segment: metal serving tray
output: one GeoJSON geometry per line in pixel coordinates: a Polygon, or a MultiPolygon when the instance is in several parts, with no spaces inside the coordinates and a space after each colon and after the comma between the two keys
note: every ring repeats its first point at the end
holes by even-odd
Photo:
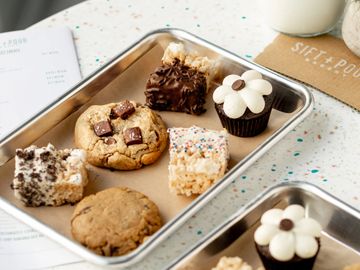
{"type": "MultiPolygon", "coordinates": [[[[144,37],[50,105],[24,125],[0,142],[0,207],[32,227],[58,242],[87,260],[97,264],[126,266],[135,263],[141,259],[237,177],[307,116],[312,111],[313,99],[309,91],[297,83],[258,65],[249,62],[219,47],[189,33],[175,29],[166,29],[152,32],[144,37]],[[164,50],[170,41],[181,41],[188,47],[220,62],[221,77],[231,73],[241,73],[249,68],[260,71],[273,85],[277,100],[271,115],[268,127],[262,134],[252,138],[240,138],[230,135],[230,169],[224,178],[200,196],[187,198],[170,194],[167,185],[167,175],[168,153],[164,153],[156,163],[136,171],[115,171],[89,166],[90,182],[84,191],[87,195],[112,186],[126,186],[140,191],[147,195],[158,205],[165,224],[160,230],[134,251],[126,255],[117,257],[100,257],[71,239],[70,219],[74,206],[48,207],[35,208],[22,206],[14,197],[10,185],[13,177],[14,165],[13,157],[16,149],[26,147],[33,143],[39,145],[46,145],[49,141],[59,148],[73,147],[73,131],[75,122],[79,115],[91,104],[103,104],[127,99],[131,99],[145,103],[144,88],[149,75],[159,65],[164,50]]],[[[168,127],[196,125],[214,129],[222,129],[211,100],[211,93],[209,93],[206,106],[207,112],[200,116],[193,116],[182,113],[166,112],[159,112],[168,127]]],[[[219,85],[217,81],[212,81],[212,89],[219,85]]]]}
{"type": "Polygon", "coordinates": [[[167,269],[190,270],[208,270],[215,266],[222,256],[239,256],[246,261],[256,269],[262,265],[255,248],[253,241],[253,235],[255,230],[259,225],[259,221],[262,214],[267,210],[273,208],[285,208],[287,205],[296,203],[304,206],[306,210],[306,214],[320,222],[323,228],[321,239],[321,248],[313,270],[341,270],[347,265],[360,262],[360,212],[348,205],[340,201],[328,193],[313,185],[303,182],[288,183],[280,184],[270,188],[256,197],[254,200],[241,209],[224,223],[219,226],[188,251],[173,262],[167,269]]]}

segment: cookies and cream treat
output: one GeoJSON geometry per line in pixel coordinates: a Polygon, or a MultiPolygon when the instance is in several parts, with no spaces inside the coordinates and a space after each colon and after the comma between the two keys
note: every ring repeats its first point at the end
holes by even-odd
{"type": "Polygon", "coordinates": [[[225,257],[225,256],[221,258],[217,264],[216,267],[212,268],[212,270],[250,270],[254,269],[239,257],[225,257]]]}
{"type": "Polygon", "coordinates": [[[80,200],[83,196],[84,186],[88,183],[87,172],[85,166],[86,152],[79,149],[71,149],[57,150],[53,145],[49,144],[45,147],[38,147],[34,145],[24,149],[17,149],[15,159],[15,176],[12,185],[14,191],[15,197],[22,201],[27,206],[39,206],[43,205],[54,206],[58,206],[67,203],[74,203],[80,200]]]}
{"type": "Polygon", "coordinates": [[[72,236],[83,245],[100,255],[107,256],[119,256],[128,253],[136,248],[161,227],[162,223],[158,208],[149,198],[141,193],[131,189],[123,187],[114,187],[99,192],[94,195],[87,196],[77,204],[71,219],[71,228],[72,236]]]}
{"type": "Polygon", "coordinates": [[[113,103],[102,105],[94,105],[88,108],[78,119],[75,128],[75,144],[87,152],[87,158],[88,162],[96,166],[106,167],[121,170],[131,170],[140,168],[144,165],[148,165],[156,161],[160,156],[167,144],[167,134],[165,125],[160,116],[147,107],[136,104],[134,101],[124,100],[118,103],[113,103]]]}
{"type": "Polygon", "coordinates": [[[261,216],[261,226],[255,231],[254,238],[257,251],[266,269],[270,270],[274,269],[279,270],[285,269],[302,270],[308,270],[312,269],[314,263],[320,248],[320,239],[322,227],[316,220],[305,216],[305,209],[301,205],[293,204],[283,210],[274,208],[267,211],[261,216]]]}
{"type": "Polygon", "coordinates": [[[146,89],[145,93],[146,99],[146,105],[153,109],[160,110],[184,112],[191,114],[199,115],[205,111],[204,107],[206,95],[209,87],[209,83],[216,70],[216,65],[214,61],[202,56],[187,51],[182,43],[170,43],[166,49],[162,61],[162,65],[155,70],[150,76],[146,85],[146,89]]]}
{"type": "Polygon", "coordinates": [[[170,154],[169,168],[169,187],[172,192],[189,196],[193,194],[200,194],[206,191],[210,186],[224,175],[227,168],[229,158],[228,139],[228,134],[225,130],[219,131],[211,130],[195,126],[188,128],[169,128],[170,144],[169,150],[170,154]]]}
{"type": "Polygon", "coordinates": [[[260,72],[253,70],[249,70],[240,75],[232,74],[225,77],[221,85],[214,90],[213,97],[214,104],[223,126],[233,135],[243,137],[255,136],[264,130],[267,126],[274,100],[274,94],[272,90],[272,85],[267,81],[263,79],[260,72]]]}

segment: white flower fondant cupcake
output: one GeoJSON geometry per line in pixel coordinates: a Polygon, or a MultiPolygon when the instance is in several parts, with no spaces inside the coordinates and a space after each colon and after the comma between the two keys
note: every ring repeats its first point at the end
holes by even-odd
{"type": "Polygon", "coordinates": [[[255,231],[254,238],[257,250],[266,270],[283,270],[287,269],[296,270],[308,270],[312,269],[316,258],[320,248],[321,225],[315,220],[311,218],[305,217],[305,209],[300,205],[293,204],[284,209],[271,209],[265,212],[261,218],[261,226],[255,231]]]}
{"type": "Polygon", "coordinates": [[[263,131],[267,127],[274,99],[274,95],[272,89],[272,85],[267,81],[263,79],[260,72],[253,70],[248,70],[240,76],[238,75],[232,74],[225,77],[221,86],[216,89],[213,94],[213,100],[215,103],[215,107],[223,126],[232,134],[236,136],[245,137],[255,136],[263,131]]]}

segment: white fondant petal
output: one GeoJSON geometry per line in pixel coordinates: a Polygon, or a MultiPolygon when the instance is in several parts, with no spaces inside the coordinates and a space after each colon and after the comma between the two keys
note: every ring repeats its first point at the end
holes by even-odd
{"type": "Polygon", "coordinates": [[[218,87],[217,87],[214,92],[213,95],[213,101],[218,104],[220,104],[224,102],[225,96],[234,92],[235,92],[231,87],[222,85],[218,87]]]}
{"type": "Polygon", "coordinates": [[[306,258],[310,258],[314,256],[318,250],[318,244],[314,237],[307,235],[297,234],[295,240],[295,253],[300,257],[306,259],[306,258]]]}
{"type": "Polygon", "coordinates": [[[282,218],[283,211],[282,209],[274,208],[269,210],[268,210],[262,215],[261,220],[261,224],[267,224],[271,225],[278,226],[282,218]]]}
{"type": "Polygon", "coordinates": [[[292,232],[280,232],[274,236],[270,242],[269,247],[270,254],[276,259],[280,261],[286,261],[290,260],[294,257],[295,253],[295,238],[292,232]]]}
{"type": "Polygon", "coordinates": [[[246,105],[243,100],[241,96],[240,96],[237,91],[226,96],[224,100],[223,110],[228,117],[234,119],[241,117],[244,113],[246,109],[246,105]]]}
{"type": "Polygon", "coordinates": [[[255,113],[259,113],[263,111],[265,107],[265,102],[263,97],[261,94],[253,92],[254,91],[246,87],[239,92],[243,99],[245,103],[248,107],[251,112],[255,113]]]}
{"type": "Polygon", "coordinates": [[[294,233],[295,232],[299,234],[303,234],[315,237],[320,237],[321,235],[321,231],[322,229],[320,224],[315,220],[311,218],[304,218],[295,223],[294,233]]]}
{"type": "Polygon", "coordinates": [[[241,75],[241,79],[245,81],[246,82],[251,81],[249,80],[262,79],[262,74],[255,70],[249,70],[245,72],[241,75]]]}
{"type": "Polygon", "coordinates": [[[233,83],[237,80],[242,79],[239,75],[232,74],[227,76],[226,76],[223,81],[222,84],[225,85],[229,86],[231,87],[233,83]]]}
{"type": "Polygon", "coordinates": [[[283,218],[291,219],[292,221],[296,222],[304,218],[305,214],[305,210],[303,206],[295,204],[291,204],[293,205],[290,205],[285,209],[283,214],[283,218]]]}
{"type": "Polygon", "coordinates": [[[251,80],[247,82],[246,81],[246,86],[257,92],[262,95],[267,95],[271,94],[272,90],[272,85],[268,81],[261,79],[254,79],[256,80],[251,80]]]}
{"type": "Polygon", "coordinates": [[[270,225],[264,224],[257,228],[256,232],[255,230],[254,238],[255,242],[259,245],[269,245],[269,244],[271,240],[279,231],[278,227],[273,225],[270,225]]]}

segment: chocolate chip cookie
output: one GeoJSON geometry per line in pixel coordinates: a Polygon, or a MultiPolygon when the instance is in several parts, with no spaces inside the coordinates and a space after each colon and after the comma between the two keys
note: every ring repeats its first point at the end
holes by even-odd
{"type": "Polygon", "coordinates": [[[162,223],[157,206],[147,197],[141,193],[124,187],[114,187],[102,191],[84,198],[77,205],[71,219],[71,231],[74,239],[75,239],[88,248],[101,255],[106,256],[119,256],[125,254],[138,247],[146,238],[154,233],[161,227],[162,223]]]}
{"type": "Polygon", "coordinates": [[[94,105],[88,108],[78,119],[75,128],[75,143],[78,147],[87,151],[87,161],[95,166],[106,167],[121,170],[128,170],[139,169],[144,165],[148,165],[154,162],[158,159],[165,148],[167,143],[167,136],[166,127],[160,116],[147,107],[139,105],[132,101],[125,100],[118,103],[114,103],[103,105],[94,105]]]}

